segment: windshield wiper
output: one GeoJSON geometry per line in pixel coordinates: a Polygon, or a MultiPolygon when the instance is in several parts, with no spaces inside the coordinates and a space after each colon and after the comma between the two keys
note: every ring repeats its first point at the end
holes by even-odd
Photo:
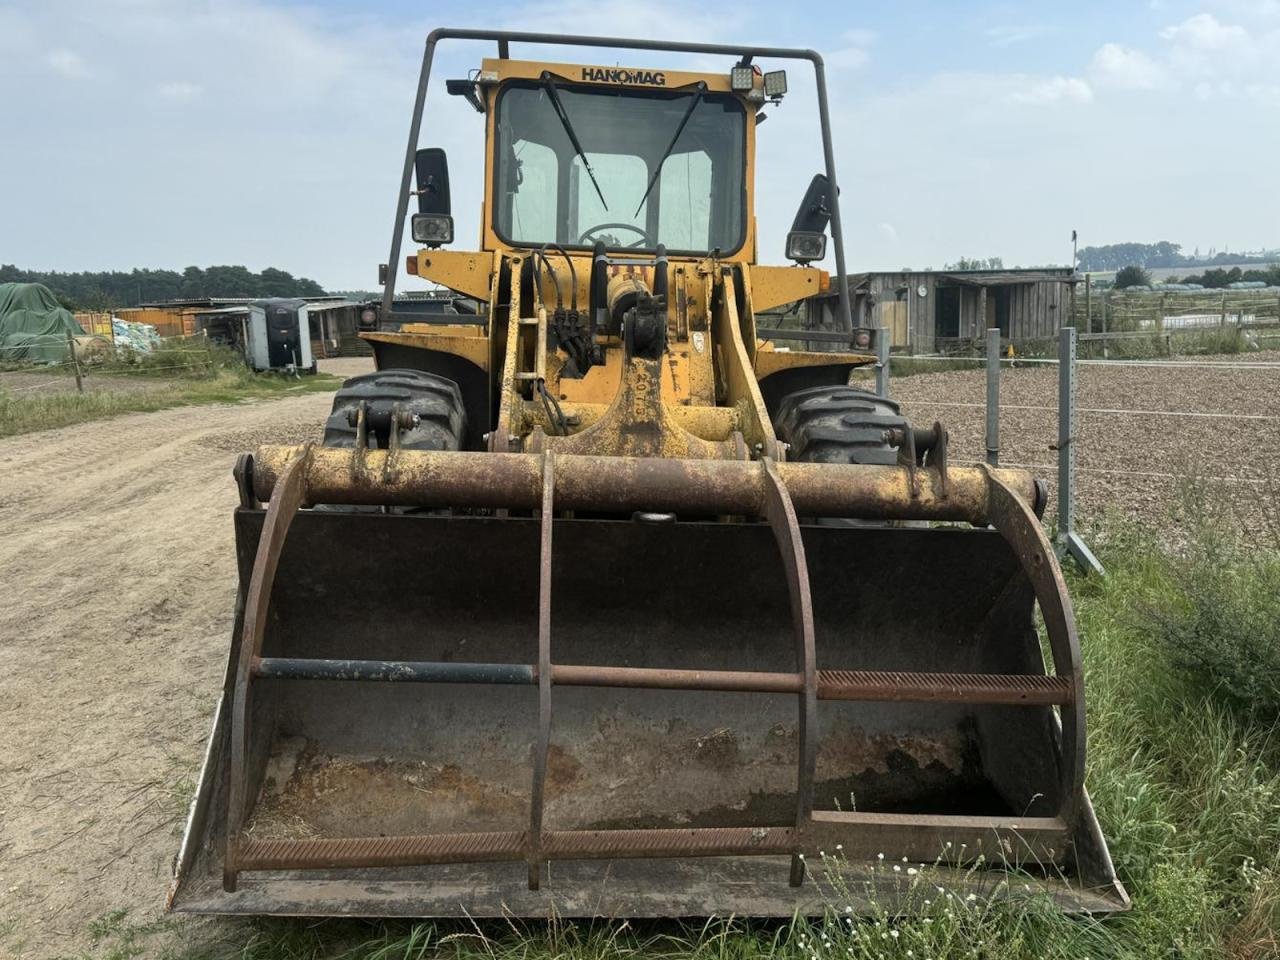
{"type": "Polygon", "coordinates": [[[600,187],[592,170],[575,131],[561,102],[552,75],[548,72],[543,72],[541,79],[558,118],[578,157],[582,162],[602,204],[607,212],[608,207],[600,187]]]}
{"type": "Polygon", "coordinates": [[[672,138],[656,166],[646,189],[640,200],[633,217],[638,216],[644,203],[660,175],[665,160],[669,157],[693,113],[701,100],[702,96],[706,89],[706,83],[701,81],[696,84],[695,92],[678,125],[672,138]]]}

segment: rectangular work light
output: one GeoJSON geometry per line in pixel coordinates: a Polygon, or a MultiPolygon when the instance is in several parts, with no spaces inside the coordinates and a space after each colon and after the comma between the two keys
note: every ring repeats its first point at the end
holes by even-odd
{"type": "Polygon", "coordinates": [[[731,89],[736,92],[744,92],[749,91],[753,88],[754,80],[754,68],[748,64],[740,64],[734,66],[731,71],[731,89]]]}

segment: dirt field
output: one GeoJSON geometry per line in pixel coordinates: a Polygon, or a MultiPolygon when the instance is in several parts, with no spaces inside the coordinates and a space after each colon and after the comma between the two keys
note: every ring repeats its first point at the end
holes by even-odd
{"type": "MultiPolygon", "coordinates": [[[[0,616],[0,891],[0,955],[59,957],[88,949],[90,922],[124,908],[133,922],[158,918],[226,654],[234,591],[231,513],[236,499],[230,473],[235,454],[265,441],[316,438],[331,399],[326,393],[256,403],[177,408],[0,440],[0,582],[9,586],[0,616]]],[[[1138,516],[1163,519],[1174,487],[1170,476],[1199,461],[1210,474],[1261,481],[1266,451],[1280,450],[1280,421],[1100,414],[1083,417],[1080,438],[1082,512],[1097,516],[1108,502],[1138,516]]],[[[1263,417],[1280,417],[1280,371],[1084,367],[1080,404],[1087,408],[1228,412],[1263,417]]],[[[983,373],[953,372],[898,379],[891,390],[916,420],[940,418],[951,427],[956,460],[982,457],[982,408],[951,405],[983,402],[983,373]]],[[[1039,367],[1011,372],[1004,381],[1004,463],[1053,465],[1054,412],[1018,407],[1054,406],[1056,368],[1039,367]]],[[[370,360],[343,360],[325,366],[341,376],[369,369],[370,360]]],[[[1254,486],[1236,482],[1243,495],[1254,486]]]]}
{"type": "MultiPolygon", "coordinates": [[[[1232,493],[1242,526],[1259,520],[1251,494],[1280,476],[1262,451],[1280,450],[1280,368],[1246,368],[1232,364],[1280,362],[1280,350],[1211,358],[1183,358],[1188,362],[1210,359],[1221,366],[1079,366],[1078,407],[1083,411],[1078,417],[1076,446],[1078,486],[1076,505],[1078,523],[1087,526],[1110,510],[1161,526],[1171,525],[1169,513],[1176,500],[1180,477],[1191,474],[1218,479],[1232,493]]],[[[1051,485],[1051,511],[1056,511],[1057,441],[1057,366],[1045,364],[1005,371],[1001,388],[1001,465],[1029,467],[1051,485]]],[[[890,395],[902,403],[903,412],[919,425],[939,419],[950,431],[954,461],[982,461],[985,451],[985,371],[954,371],[893,379],[890,395]]]]}

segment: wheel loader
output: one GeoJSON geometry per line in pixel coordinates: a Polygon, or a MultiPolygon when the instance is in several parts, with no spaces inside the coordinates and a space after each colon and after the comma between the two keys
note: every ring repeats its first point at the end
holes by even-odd
{"type": "Polygon", "coordinates": [[[833,905],[911,913],[939,886],[963,896],[1048,896],[1064,910],[1103,913],[1127,906],[1084,786],[1085,716],[1078,638],[1062,573],[1040,523],[1046,490],[1027,472],[949,462],[944,428],[909,424],[892,401],[853,384],[883,346],[851,316],[823,61],[814,51],[442,28],[426,40],[376,330],[367,332],[377,371],[345,381],[316,443],[263,446],[236,461],[239,592],[226,677],[168,900],[170,909],[197,913],[441,917],[814,915],[833,905]],[[490,44],[477,69],[444,85],[485,129],[479,248],[456,250],[446,154],[420,142],[436,45],[463,41],[490,44]],[[753,169],[762,120],[783,101],[797,63],[815,76],[818,119],[813,181],[753,169]],[[783,267],[759,262],[755,197],[766,189],[799,197],[783,267]],[[395,295],[404,233],[415,241],[404,270],[447,291],[425,306],[395,295]],[[615,65],[517,60],[514,45],[570,47],[615,65]],[[787,331],[766,318],[792,302],[806,304],[807,328],[787,331]],[[698,55],[702,72],[647,67],[659,53],[698,55]],[[835,277],[822,268],[832,240],[835,277]]]}

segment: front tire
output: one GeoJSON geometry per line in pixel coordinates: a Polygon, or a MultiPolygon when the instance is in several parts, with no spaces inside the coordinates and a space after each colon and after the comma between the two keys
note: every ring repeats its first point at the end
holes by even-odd
{"type": "Polygon", "coordinates": [[[886,440],[887,430],[910,430],[909,421],[901,414],[897,403],[863,390],[848,386],[819,386],[799,390],[785,396],[780,403],[774,425],[778,438],[790,446],[787,459],[802,462],[889,465],[897,465],[899,451],[886,440]]]}
{"type": "Polygon", "coordinates": [[[400,449],[460,451],[467,426],[465,410],[458,384],[444,377],[414,369],[389,369],[347,379],[335,395],[331,412],[326,421],[322,446],[339,448],[355,448],[357,439],[356,423],[360,404],[365,404],[369,448],[388,449],[392,429],[397,430],[400,449]],[[414,419],[411,427],[392,425],[392,415],[397,406],[401,414],[410,414],[414,419]]]}

